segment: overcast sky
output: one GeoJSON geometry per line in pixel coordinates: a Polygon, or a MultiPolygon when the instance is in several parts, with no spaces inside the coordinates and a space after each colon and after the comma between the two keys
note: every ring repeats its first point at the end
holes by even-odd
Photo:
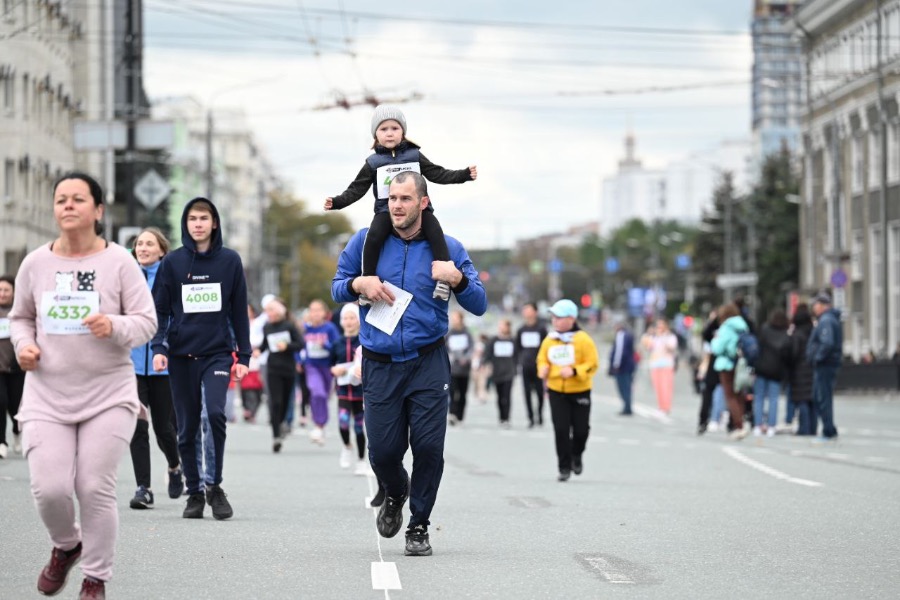
{"type": "MultiPolygon", "coordinates": [[[[530,0],[392,2],[271,0],[145,0],[145,87],[151,98],[188,95],[219,108],[243,107],[259,142],[293,192],[318,211],[325,197],[343,192],[371,151],[371,107],[313,111],[342,97],[358,102],[367,92],[383,100],[422,97],[402,104],[410,136],[432,161],[452,170],[477,164],[479,180],[461,185],[429,187],[443,229],[471,248],[510,246],[518,239],[561,231],[572,225],[598,219],[601,178],[614,173],[629,125],[637,136],[638,154],[653,168],[724,140],[750,136],[751,0],[590,0],[549,3],[530,0]]],[[[360,227],[369,223],[374,203],[370,194],[344,212],[360,227]]]]}

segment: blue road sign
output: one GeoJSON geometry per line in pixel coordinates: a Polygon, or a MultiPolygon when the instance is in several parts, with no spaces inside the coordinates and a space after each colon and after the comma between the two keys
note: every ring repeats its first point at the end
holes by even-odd
{"type": "Polygon", "coordinates": [[[548,270],[553,273],[559,273],[563,271],[563,261],[558,259],[554,259],[549,262],[548,266],[548,270]]]}
{"type": "Polygon", "coordinates": [[[692,261],[690,256],[686,254],[680,254],[676,256],[675,263],[677,269],[682,270],[687,270],[691,268],[692,261]]]}
{"type": "Polygon", "coordinates": [[[606,259],[605,264],[605,269],[608,274],[614,274],[619,271],[619,262],[617,258],[611,257],[606,259]]]}

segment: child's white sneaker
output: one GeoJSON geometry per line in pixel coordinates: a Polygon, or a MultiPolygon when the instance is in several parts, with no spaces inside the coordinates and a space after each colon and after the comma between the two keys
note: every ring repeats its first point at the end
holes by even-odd
{"type": "Polygon", "coordinates": [[[352,454],[352,450],[347,447],[343,447],[341,450],[339,462],[341,468],[346,469],[351,466],[352,454]]]}
{"type": "Polygon", "coordinates": [[[354,475],[361,476],[366,476],[371,473],[371,469],[367,460],[363,459],[358,461],[355,468],[354,475]]]}

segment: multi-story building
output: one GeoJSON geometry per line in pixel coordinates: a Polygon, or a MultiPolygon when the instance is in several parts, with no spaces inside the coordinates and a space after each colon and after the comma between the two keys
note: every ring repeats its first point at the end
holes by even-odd
{"type": "Polygon", "coordinates": [[[809,291],[832,287],[836,305],[844,310],[846,351],[856,357],[868,350],[889,355],[900,341],[900,110],[900,0],[810,0],[794,15],[793,34],[803,37],[806,74],[807,103],[803,125],[803,188],[800,211],[801,243],[801,285],[809,291]]]}
{"type": "Polygon", "coordinates": [[[175,126],[175,144],[170,152],[170,185],[173,191],[167,202],[169,227],[177,241],[181,230],[180,221],[184,205],[191,199],[198,196],[209,197],[223,216],[223,236],[225,243],[241,255],[252,297],[261,296],[261,290],[269,288],[264,271],[267,236],[263,227],[264,215],[269,205],[269,194],[282,186],[272,166],[256,141],[242,110],[216,109],[210,116],[202,105],[193,98],[172,98],[154,102],[153,118],[172,121],[175,126]]]}
{"type": "Polygon", "coordinates": [[[634,136],[630,133],[625,140],[625,157],[619,161],[618,173],[603,180],[600,219],[602,235],[607,236],[632,218],[648,222],[659,220],[673,220],[688,224],[699,224],[704,210],[711,206],[714,191],[725,171],[732,173],[735,189],[740,193],[748,189],[750,172],[748,159],[751,151],[750,141],[744,140],[726,140],[707,150],[697,151],[683,158],[671,162],[662,170],[646,169],[636,157],[634,136]]]}
{"type": "Polygon", "coordinates": [[[751,29],[754,60],[752,74],[752,124],[754,151],[754,160],[759,166],[767,155],[778,152],[785,146],[794,153],[799,146],[800,120],[803,106],[802,57],[802,43],[785,25],[801,5],[803,0],[754,0],[754,11],[751,29]]]}

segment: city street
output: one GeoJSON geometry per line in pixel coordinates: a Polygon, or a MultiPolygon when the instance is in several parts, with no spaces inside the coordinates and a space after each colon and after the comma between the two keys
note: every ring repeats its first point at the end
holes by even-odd
{"type": "MultiPolygon", "coordinates": [[[[375,481],[338,468],[339,438],[333,417],[324,449],[310,443],[303,429],[295,430],[280,455],[272,455],[268,425],[230,424],[223,486],[236,512],[232,521],[216,522],[208,510],[203,521],[182,520],[183,501],[166,497],[162,454],[153,448],[155,509],[131,511],[127,503],[134,491],[130,460],[124,459],[120,471],[120,532],[114,579],[106,586],[110,598],[337,598],[788,598],[895,598],[900,580],[900,399],[896,396],[843,396],[835,403],[840,442],[823,446],[787,434],[728,442],[723,432],[696,436],[697,398],[683,368],[678,374],[673,417],[658,416],[646,372],[636,382],[637,415],[621,418],[611,378],[598,374],[584,474],[558,484],[549,414],[543,427],[528,430],[520,390],[515,391],[511,430],[499,430],[494,399],[482,405],[472,395],[465,423],[448,431],[444,477],[431,525],[432,558],[405,558],[402,533],[387,541],[376,534],[373,511],[366,506],[375,481]]],[[[30,498],[26,461],[17,456],[0,462],[0,599],[38,598],[34,582],[51,549],[30,498]]],[[[61,598],[76,597],[82,573],[76,568],[61,598]]]]}

